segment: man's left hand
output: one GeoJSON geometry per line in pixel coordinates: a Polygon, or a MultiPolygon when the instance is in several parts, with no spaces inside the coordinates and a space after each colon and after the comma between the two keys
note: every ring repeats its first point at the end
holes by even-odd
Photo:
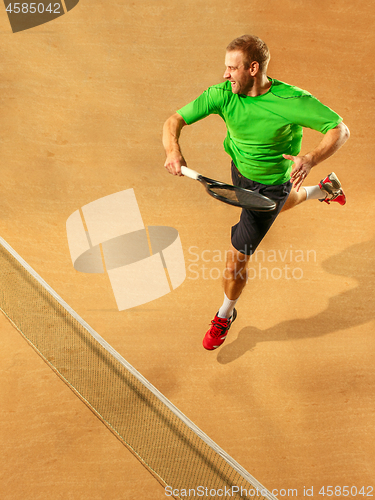
{"type": "Polygon", "coordinates": [[[300,188],[306,177],[310,172],[312,167],[314,166],[312,159],[307,156],[295,156],[283,154],[283,156],[285,159],[293,161],[294,163],[291,173],[291,181],[293,182],[293,186],[298,192],[300,188]]]}

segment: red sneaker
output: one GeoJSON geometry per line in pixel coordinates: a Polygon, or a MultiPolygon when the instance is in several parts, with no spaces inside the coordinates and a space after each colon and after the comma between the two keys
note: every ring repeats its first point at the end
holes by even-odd
{"type": "Polygon", "coordinates": [[[237,312],[234,308],[231,318],[227,319],[223,318],[219,318],[216,314],[214,320],[211,321],[211,328],[207,332],[203,340],[203,347],[208,350],[213,350],[221,346],[225,340],[230,327],[233,322],[237,316],[237,312]]]}
{"type": "Polygon", "coordinates": [[[338,202],[341,206],[346,204],[346,197],[344,192],[342,188],[341,189],[341,184],[334,172],[333,172],[324,179],[319,183],[319,187],[324,190],[327,194],[325,198],[319,201],[325,201],[328,205],[332,201],[338,202]]]}

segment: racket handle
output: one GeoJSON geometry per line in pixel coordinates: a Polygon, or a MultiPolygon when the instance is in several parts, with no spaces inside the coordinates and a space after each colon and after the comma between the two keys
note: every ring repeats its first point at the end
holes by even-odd
{"type": "Polygon", "coordinates": [[[200,175],[199,173],[185,166],[181,166],[181,173],[185,176],[195,180],[198,180],[198,178],[200,175]]]}

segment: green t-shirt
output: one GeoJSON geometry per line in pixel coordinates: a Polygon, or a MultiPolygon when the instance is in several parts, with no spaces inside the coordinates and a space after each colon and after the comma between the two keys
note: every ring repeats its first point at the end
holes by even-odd
{"type": "Polygon", "coordinates": [[[282,154],[296,155],[300,154],[303,133],[302,126],[324,133],[340,124],[342,118],[306,91],[270,78],[271,88],[264,94],[254,97],[232,93],[230,81],[210,87],[195,100],[177,111],[187,124],[191,124],[211,114],[219,114],[226,123],[227,135],[224,141],[225,151],[230,155],[241,174],[254,181],[270,185],[281,184],[289,180],[292,162],[283,158],[282,154]]]}

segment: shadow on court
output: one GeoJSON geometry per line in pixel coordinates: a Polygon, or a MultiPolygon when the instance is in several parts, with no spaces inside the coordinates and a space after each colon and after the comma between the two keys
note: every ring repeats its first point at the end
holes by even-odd
{"type": "MultiPolygon", "coordinates": [[[[341,253],[331,257],[323,262],[322,268],[329,273],[355,279],[359,283],[355,288],[341,293],[330,298],[327,309],[316,315],[309,318],[297,319],[282,322],[266,330],[261,330],[252,326],[245,327],[239,333],[237,339],[223,347],[217,357],[218,363],[225,364],[232,362],[253,349],[258,343],[274,341],[278,342],[299,339],[319,337],[336,331],[350,328],[367,323],[375,319],[375,311],[372,298],[375,290],[375,238],[367,242],[354,245],[348,248],[341,253]]],[[[324,281],[321,286],[326,286],[324,281]]]]}

